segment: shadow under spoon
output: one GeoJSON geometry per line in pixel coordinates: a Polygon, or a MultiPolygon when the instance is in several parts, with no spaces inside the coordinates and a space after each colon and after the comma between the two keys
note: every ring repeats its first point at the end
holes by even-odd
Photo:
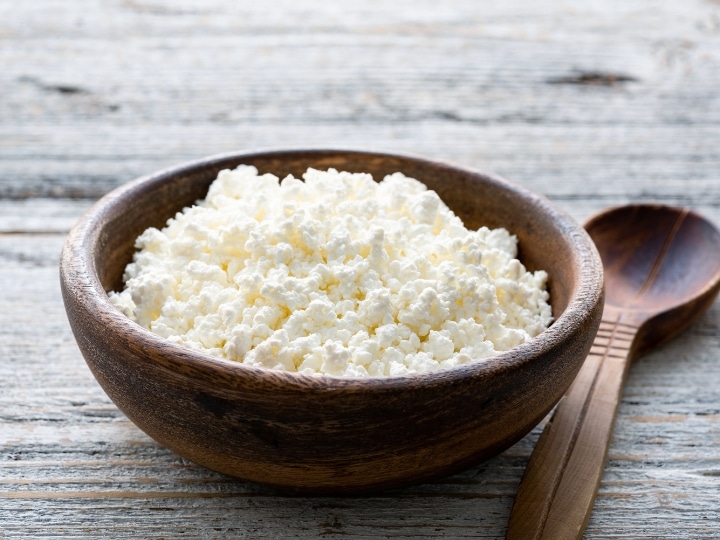
{"type": "Polygon", "coordinates": [[[601,256],[605,275],[606,300],[601,324],[591,351],[571,387],[559,403],[539,439],[521,482],[512,511],[506,536],[508,540],[581,539],[590,515],[604,468],[617,411],[630,362],[654,347],[673,338],[700,316],[713,302],[720,289],[720,232],[711,222],[688,210],[658,205],[628,205],[607,210],[591,218],[585,225],[601,256]]]}

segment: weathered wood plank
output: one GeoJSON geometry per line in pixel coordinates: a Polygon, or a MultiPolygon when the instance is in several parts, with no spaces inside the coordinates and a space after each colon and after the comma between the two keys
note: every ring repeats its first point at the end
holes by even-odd
{"type": "Polygon", "coordinates": [[[108,130],[79,130],[68,125],[61,141],[52,142],[59,127],[48,125],[8,129],[0,126],[0,152],[5,152],[0,171],[0,198],[56,197],[97,198],[111,189],[138,176],[175,164],[214,153],[260,148],[313,146],[363,148],[409,152],[494,172],[553,197],[572,199],[603,198],[607,203],[648,198],[685,203],[694,200],[719,205],[720,159],[714,142],[720,139],[720,126],[638,128],[608,127],[566,129],[554,126],[511,126],[482,128],[438,122],[428,122],[414,125],[339,126],[335,127],[247,125],[220,129],[205,125],[132,128],[118,126],[108,130]],[[5,141],[22,132],[35,142],[15,147],[11,156],[5,141]],[[44,155],[36,156],[33,146],[45,147],[44,155]]]}
{"type": "Polygon", "coordinates": [[[359,32],[307,34],[277,33],[258,36],[214,34],[210,28],[202,36],[137,37],[125,43],[122,56],[114,55],[115,41],[95,37],[70,39],[49,35],[43,40],[17,41],[13,50],[0,55],[6,67],[4,84],[9,96],[0,106],[4,118],[19,123],[45,118],[130,125],[151,121],[158,124],[206,123],[223,126],[239,122],[296,124],[303,123],[417,122],[427,120],[444,120],[475,125],[501,124],[598,125],[717,124],[720,118],[714,88],[718,82],[718,37],[697,30],[698,21],[688,21],[683,38],[657,42],[642,33],[634,36],[619,35],[609,44],[600,32],[593,39],[577,41],[576,36],[558,35],[542,38],[513,38],[504,43],[502,60],[496,54],[497,38],[484,35],[397,35],[390,26],[384,36],[359,32]],[[47,46],[61,48],[64,62],[45,54],[47,46]],[[504,93],[514,95],[514,100],[502,99],[504,93]],[[367,54],[369,50],[382,51],[382,55],[367,54]]]}

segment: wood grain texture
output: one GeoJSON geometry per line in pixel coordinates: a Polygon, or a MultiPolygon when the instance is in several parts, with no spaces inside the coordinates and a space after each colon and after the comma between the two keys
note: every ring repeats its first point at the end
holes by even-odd
{"type": "Polygon", "coordinates": [[[342,145],[421,153],[495,171],[550,195],[619,198],[650,197],[671,198],[683,189],[665,188],[667,183],[690,185],[711,197],[718,161],[713,142],[720,136],[717,113],[718,51],[717,8],[708,1],[697,0],[692,9],[673,3],[646,9],[642,1],[571,10],[560,1],[541,8],[520,0],[500,9],[460,1],[442,9],[427,1],[387,8],[376,2],[331,11],[312,1],[268,10],[245,3],[235,8],[212,2],[200,8],[184,2],[173,8],[159,2],[73,3],[73,8],[8,6],[0,27],[2,46],[0,153],[4,163],[0,192],[5,197],[53,196],[96,197],[134,176],[185,160],[219,152],[270,146],[342,145]],[[51,21],[37,15],[43,10],[57,14],[51,21]],[[610,83],[615,73],[634,80],[610,83]]]}
{"type": "MultiPolygon", "coordinates": [[[[105,2],[44,0],[21,2],[0,0],[0,339],[0,529],[7,538],[187,537],[318,538],[502,538],[518,483],[541,428],[492,461],[450,478],[380,498],[314,499],[278,497],[193,466],[149,440],[117,411],[87,371],[64,318],[56,267],[65,233],[91,202],[110,189],[149,171],[217,152],[264,147],[337,146],[411,152],[496,172],[551,197],[580,222],[607,205],[636,201],[658,201],[689,206],[720,224],[719,99],[720,4],[711,0],[656,2],[641,0],[578,4],[516,0],[493,5],[466,1],[334,4],[312,0],[268,4],[147,0],[105,2]]],[[[675,341],[636,361],[629,372],[607,465],[585,537],[711,539],[720,536],[720,310],[717,304],[675,341]]]]}

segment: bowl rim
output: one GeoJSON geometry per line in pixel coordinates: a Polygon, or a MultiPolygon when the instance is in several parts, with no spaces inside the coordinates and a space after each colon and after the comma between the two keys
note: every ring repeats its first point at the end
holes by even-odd
{"type": "Polygon", "coordinates": [[[196,368],[200,370],[219,370],[228,382],[236,379],[256,384],[318,392],[342,392],[353,389],[387,391],[432,385],[454,384],[467,378],[484,377],[521,368],[537,356],[547,354],[559,344],[569,340],[577,332],[581,332],[604,295],[602,263],[593,242],[581,225],[545,197],[500,176],[442,160],[432,159],[408,153],[333,148],[274,148],[221,153],[188,161],[141,176],[114,189],[95,202],[72,228],[65,241],[60,260],[60,275],[63,292],[72,295],[92,317],[104,322],[107,327],[117,328],[127,346],[131,336],[143,349],[164,350],[162,367],[169,369],[196,368]],[[483,179],[515,193],[549,215],[558,228],[570,237],[577,279],[565,309],[548,328],[529,341],[491,357],[457,366],[428,372],[376,377],[352,377],[321,374],[308,374],[251,366],[232,360],[213,356],[173,343],[143,327],[123,314],[113,305],[100,281],[93,252],[107,220],[102,216],[131,200],[134,194],[148,184],[168,182],[176,175],[197,172],[210,167],[222,169],[222,163],[244,159],[277,157],[300,154],[311,156],[353,155],[357,157],[389,158],[413,161],[419,165],[446,168],[483,179]]]}

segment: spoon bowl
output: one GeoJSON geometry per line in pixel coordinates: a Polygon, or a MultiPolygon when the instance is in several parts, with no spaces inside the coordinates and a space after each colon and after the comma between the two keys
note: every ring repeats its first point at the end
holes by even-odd
{"type": "Polygon", "coordinates": [[[660,205],[627,205],[606,210],[590,219],[585,225],[601,256],[605,273],[606,293],[605,310],[622,310],[625,321],[633,317],[639,324],[633,357],[643,354],[652,348],[673,338],[695,321],[712,303],[720,287],[720,233],[714,225],[701,216],[689,210],[660,205]]]}

